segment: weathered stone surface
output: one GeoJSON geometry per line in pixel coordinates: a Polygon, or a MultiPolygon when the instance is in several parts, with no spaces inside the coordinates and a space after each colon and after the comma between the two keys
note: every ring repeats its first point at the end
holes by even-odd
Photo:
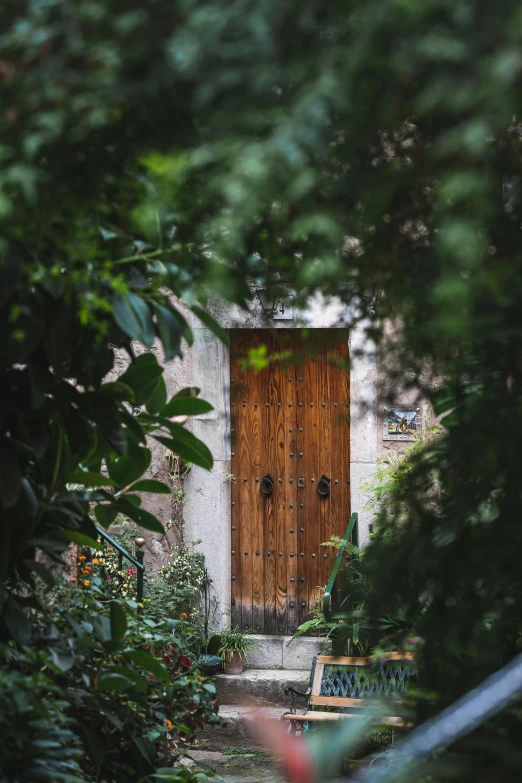
{"type": "Polygon", "coordinates": [[[352,463],[351,468],[351,498],[352,510],[358,512],[359,532],[359,546],[364,547],[369,541],[369,536],[370,526],[373,520],[373,512],[367,509],[368,502],[371,498],[371,494],[362,486],[368,482],[372,483],[376,479],[377,462],[362,462],[360,463],[352,463]]]}
{"type": "Polygon", "coordinates": [[[185,481],[186,496],[184,512],[185,525],[184,531],[185,540],[189,542],[201,541],[194,549],[203,553],[212,580],[211,589],[211,608],[210,625],[212,629],[218,629],[228,624],[230,612],[230,578],[231,574],[230,551],[230,481],[227,476],[230,469],[228,461],[216,461],[211,473],[195,466],[185,481]]]}
{"type": "Polygon", "coordinates": [[[302,691],[306,689],[309,678],[309,672],[302,670],[264,669],[266,670],[245,670],[241,675],[218,675],[215,681],[219,698],[223,704],[259,707],[274,705],[280,705],[282,710],[289,702],[283,690],[286,685],[302,691]]]}
{"type": "Polygon", "coordinates": [[[255,646],[248,654],[247,660],[245,662],[245,668],[252,669],[283,669],[283,645],[284,637],[269,635],[256,635],[250,636],[255,646]]]}
{"type": "Polygon", "coordinates": [[[254,649],[249,652],[245,665],[245,669],[278,669],[310,671],[313,657],[321,652],[325,641],[315,638],[298,638],[290,643],[291,636],[259,635],[251,635],[255,645],[254,649]]]}
{"type": "Polygon", "coordinates": [[[282,649],[283,653],[283,668],[286,670],[303,670],[309,673],[311,669],[312,661],[315,655],[320,654],[325,645],[325,640],[316,638],[299,638],[291,642],[290,641],[292,637],[284,637],[284,641],[282,649]]]}
{"type": "MultiPolygon", "coordinates": [[[[225,747],[232,747],[247,748],[258,744],[249,727],[249,719],[253,716],[252,708],[239,705],[220,705],[219,713],[222,723],[205,727],[197,736],[200,747],[210,750],[219,750],[225,747]]],[[[282,707],[264,707],[260,713],[263,717],[279,721],[283,711],[282,707]]]]}

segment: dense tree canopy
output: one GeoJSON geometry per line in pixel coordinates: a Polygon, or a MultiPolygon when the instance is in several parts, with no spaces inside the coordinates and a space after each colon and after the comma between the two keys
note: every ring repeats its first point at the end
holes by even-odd
{"type": "MultiPolygon", "coordinates": [[[[102,386],[115,349],[137,339],[148,347],[158,333],[168,359],[179,354],[181,336],[191,337],[166,288],[197,310],[211,292],[244,302],[248,276],[275,287],[282,278],[303,296],[317,289],[356,304],[377,341],[388,318],[401,325],[399,348],[413,385],[424,387],[426,360],[443,381],[437,392],[425,387],[446,429],[436,446],[413,462],[408,484],[409,520],[399,531],[392,524],[404,498],[400,493],[383,513],[383,528],[393,533],[376,539],[367,557],[376,575],[375,607],[402,608],[412,629],[424,638],[423,663],[427,687],[439,693],[435,711],[510,659],[520,648],[522,578],[518,562],[520,533],[522,289],[520,170],[522,98],[522,10],[514,0],[495,5],[485,0],[370,0],[349,2],[212,0],[83,0],[7,0],[0,11],[1,161],[0,169],[2,430],[1,444],[2,580],[30,579],[36,545],[55,552],[67,529],[89,534],[88,503],[121,504],[141,522],[155,524],[127,498],[66,491],[80,463],[96,472],[102,457],[115,466],[111,477],[120,489],[125,478],[122,462],[133,458],[143,432],[191,410],[166,406],[158,368],[135,363],[118,385],[102,386]],[[141,423],[130,418],[125,403],[147,404],[141,423]],[[435,478],[442,488],[437,505],[429,492],[435,478]]],[[[484,779],[505,779],[521,760],[510,741],[516,713],[480,746],[492,766],[480,762],[484,779]]],[[[3,605],[3,634],[20,636],[18,604],[12,599],[3,605]]],[[[207,451],[171,428],[169,437],[208,465],[207,451]]],[[[109,523],[111,513],[98,510],[99,519],[109,523]]]]}

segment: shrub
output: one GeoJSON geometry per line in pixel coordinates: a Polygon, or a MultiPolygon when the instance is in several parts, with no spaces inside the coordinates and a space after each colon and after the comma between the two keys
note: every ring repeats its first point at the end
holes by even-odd
{"type": "Polygon", "coordinates": [[[205,723],[217,721],[215,686],[196,669],[185,641],[192,630],[187,623],[175,620],[158,621],[136,613],[137,605],[132,601],[104,604],[89,590],[61,585],[47,593],[48,610],[37,626],[37,635],[31,649],[21,650],[11,644],[2,646],[0,653],[0,702],[5,729],[1,736],[9,739],[0,752],[1,768],[8,779],[57,781],[102,780],[133,783],[152,774],[158,767],[170,767],[173,775],[188,776],[177,765],[195,734],[205,723]]]}

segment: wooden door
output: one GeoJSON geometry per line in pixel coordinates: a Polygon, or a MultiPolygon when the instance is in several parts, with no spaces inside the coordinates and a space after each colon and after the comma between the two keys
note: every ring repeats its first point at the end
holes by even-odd
{"type": "Polygon", "coordinates": [[[350,467],[348,335],[345,330],[311,330],[305,338],[298,330],[235,330],[231,331],[231,426],[232,476],[232,624],[258,633],[291,634],[307,619],[329,577],[335,551],[320,545],[333,535],[344,536],[350,514],[350,467]],[[264,349],[270,357],[270,365],[258,372],[246,363],[250,349],[264,349]],[[262,494],[271,488],[263,479],[269,473],[274,481],[273,494],[262,494]],[[323,474],[330,479],[329,494],[325,482],[318,487],[323,474]]]}

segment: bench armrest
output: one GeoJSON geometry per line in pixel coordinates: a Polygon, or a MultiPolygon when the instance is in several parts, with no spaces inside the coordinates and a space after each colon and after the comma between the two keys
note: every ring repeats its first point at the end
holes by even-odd
{"type": "Polygon", "coordinates": [[[301,692],[291,687],[283,686],[285,695],[290,695],[291,703],[290,710],[291,714],[296,712],[295,705],[295,699],[296,697],[308,700],[311,690],[309,687],[306,692],[301,692]]]}

